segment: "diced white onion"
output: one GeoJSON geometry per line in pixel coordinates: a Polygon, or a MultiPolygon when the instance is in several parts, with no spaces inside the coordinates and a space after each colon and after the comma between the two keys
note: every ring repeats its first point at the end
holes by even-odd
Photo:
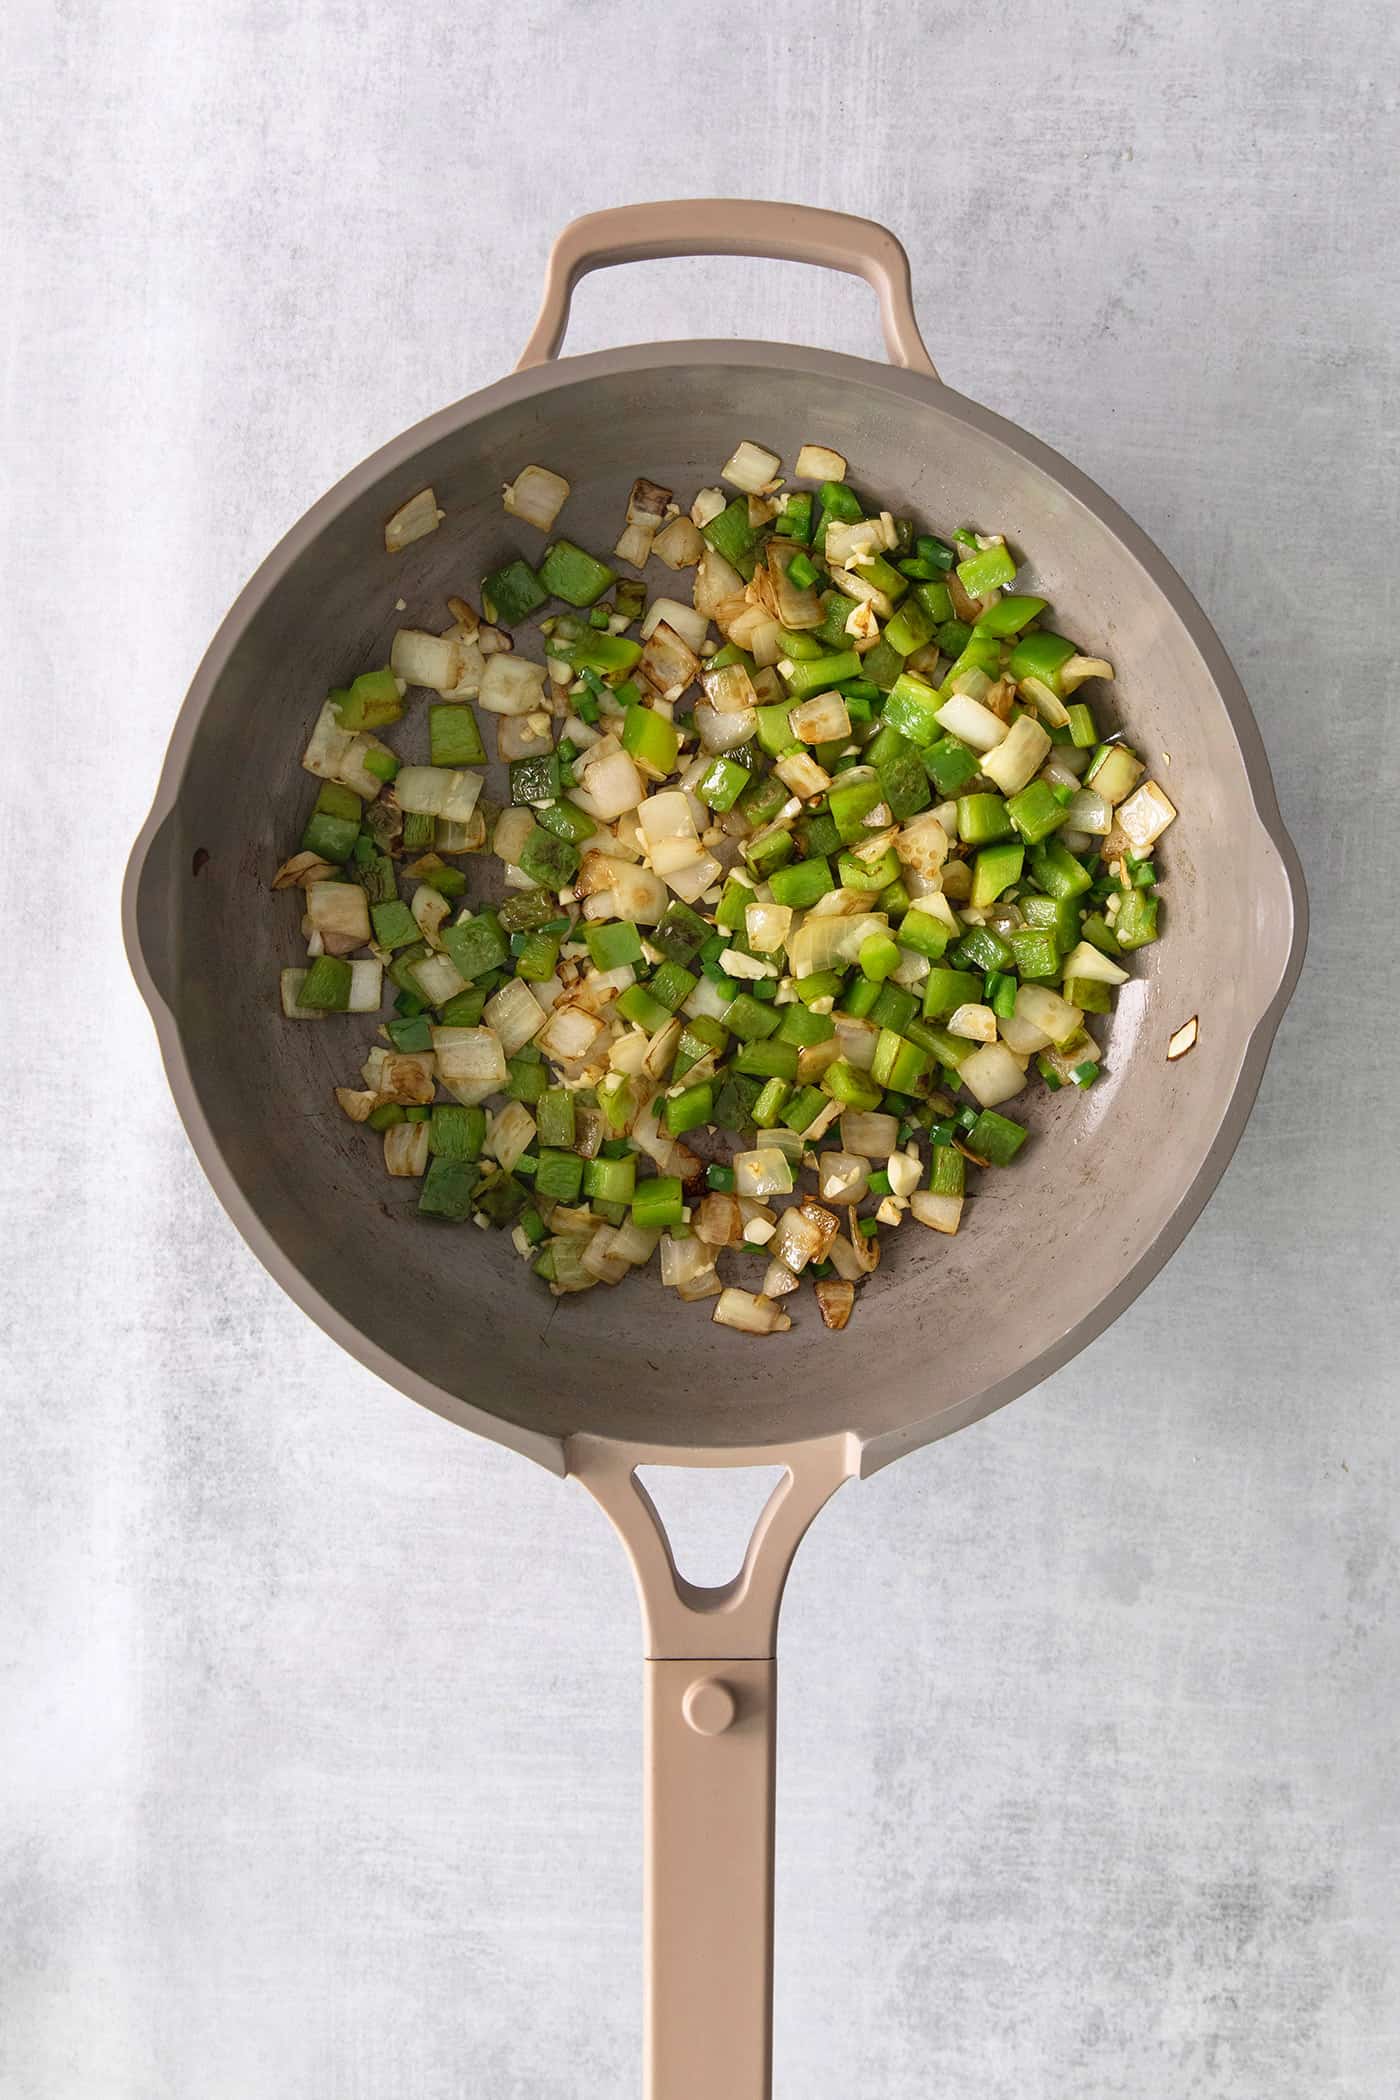
{"type": "Polygon", "coordinates": [[[959,1066],[959,1079],[983,1107],[994,1107],[1018,1094],[1026,1084],[1025,1074],[1018,1059],[1002,1042],[992,1041],[977,1050],[959,1066]]]}
{"type": "Polygon", "coordinates": [[[1149,781],[1116,807],[1116,822],[1127,838],[1136,856],[1141,858],[1175,819],[1178,811],[1156,783],[1149,781]]]}
{"type": "Polygon", "coordinates": [[[997,1036],[997,1018],[991,1007],[978,1003],[965,1003],[957,1008],[947,1022],[949,1033],[984,1044],[995,1043],[997,1036]]]}
{"type": "Polygon", "coordinates": [[[897,1117],[876,1111],[856,1111],[848,1109],[840,1117],[840,1135],[844,1152],[869,1160],[884,1160],[897,1148],[899,1123],[897,1117]]]}
{"type": "Polygon", "coordinates": [[[358,884],[341,882],[319,882],[307,885],[305,892],[306,915],[313,930],[319,934],[358,944],[370,940],[370,918],[366,893],[358,884]]]}
{"type": "Polygon", "coordinates": [[[658,531],[653,542],[652,551],[666,566],[676,571],[695,566],[703,556],[705,544],[695,525],[690,519],[678,516],[658,531]]]}
{"type": "Polygon", "coordinates": [[[478,699],[480,706],[488,712],[499,715],[523,715],[547,705],[544,696],[545,668],[513,653],[490,655],[483,671],[478,699]]]}
{"type": "Polygon", "coordinates": [[[964,694],[956,693],[937,710],[936,719],[942,727],[980,753],[990,752],[1005,739],[1008,733],[1008,726],[976,700],[964,694]]]}
{"type": "Polygon", "coordinates": [[[747,1333],[762,1335],[790,1330],[791,1320],[770,1299],[729,1286],[720,1292],[713,1316],[715,1322],[747,1333]]]}
{"type": "Polygon", "coordinates": [[[650,848],[663,840],[686,840],[695,842],[696,828],[690,802],[684,791],[677,789],[652,794],[639,806],[637,818],[638,828],[650,848]]]}
{"type": "Polygon", "coordinates": [[[758,955],[771,955],[781,950],[786,942],[794,917],[793,908],[770,903],[756,903],[745,908],[745,929],[750,948],[758,955]]]}
{"type": "Polygon", "coordinates": [[[393,784],[395,801],[404,812],[444,817],[464,823],[471,818],[482,790],[484,776],[481,772],[430,766],[408,766],[400,769],[393,784]]]}
{"type": "Polygon", "coordinates": [[[561,1063],[577,1062],[587,1055],[602,1032],[602,1025],[596,1017],[574,1003],[558,1006],[546,1022],[537,1039],[540,1047],[549,1057],[561,1063]]]}
{"type": "Polygon", "coordinates": [[[951,1235],[957,1232],[964,1200],[961,1195],[940,1194],[930,1190],[916,1190],[909,1201],[912,1214],[919,1222],[940,1232],[951,1235]]]}
{"type": "Polygon", "coordinates": [[[906,1151],[895,1151],[889,1157],[885,1166],[890,1183],[891,1193],[897,1197],[909,1197],[918,1186],[922,1173],[922,1163],[917,1155],[906,1151]]]}
{"type": "Polygon", "coordinates": [[[580,763],[573,798],[586,812],[605,824],[639,806],[646,797],[646,785],[634,762],[612,736],[591,748],[580,763]]]}
{"type": "Polygon", "coordinates": [[[774,1145],[737,1153],[733,1161],[737,1193],[761,1199],[774,1194],[791,1193],[794,1186],[792,1167],[784,1152],[774,1145]]]}
{"type": "Polygon", "coordinates": [[[833,1203],[856,1204],[867,1194],[870,1169],[869,1161],[861,1156],[843,1151],[820,1153],[818,1160],[819,1191],[824,1201],[833,1203]]]}
{"type": "Polygon", "coordinates": [[[850,720],[844,699],[835,691],[813,696],[790,710],[788,720],[794,737],[808,745],[847,739],[850,735],[850,720]]]}
{"type": "Polygon", "coordinates": [[[690,517],[697,528],[702,528],[727,507],[727,500],[721,489],[711,487],[699,491],[691,507],[690,517]]]}
{"type": "Polygon", "coordinates": [[[420,1121],[393,1124],[383,1132],[384,1165],[388,1174],[395,1177],[406,1178],[421,1176],[427,1169],[429,1155],[430,1125],[420,1121]]]}
{"type": "Polygon", "coordinates": [[[1050,1037],[1017,1013],[998,1019],[998,1032],[1009,1048],[1019,1056],[1029,1056],[1047,1048],[1050,1043],[1050,1037]]]}
{"type": "Polygon", "coordinates": [[[797,479],[839,482],[846,480],[847,462],[843,456],[830,448],[808,443],[800,447],[793,472],[797,479]]]}
{"type": "Polygon", "coordinates": [[[744,580],[728,561],[715,550],[707,547],[697,567],[693,588],[694,610],[708,620],[716,617],[719,606],[744,595],[744,580]]]}
{"type": "Polygon", "coordinates": [[[735,711],[719,711],[701,702],[694,709],[695,725],[704,750],[709,753],[723,753],[736,748],[751,740],[757,729],[756,711],[751,707],[735,711]]]}
{"type": "Polygon", "coordinates": [[[721,471],[722,478],[745,493],[758,494],[773,480],[781,463],[779,455],[749,440],[743,440],[737,447],[721,471]]]}
{"type": "Polygon", "coordinates": [[[1112,828],[1114,819],[1112,806],[1094,788],[1084,787],[1078,789],[1066,807],[1066,827],[1093,837],[1105,837],[1112,828]]]}
{"type": "Polygon", "coordinates": [[[475,1105],[504,1086],[508,1075],[505,1055],[493,1029],[483,1027],[433,1027],[431,1031],[438,1079],[460,1101],[467,1105],[475,1105]]]}
{"type": "Polygon", "coordinates": [[[1081,941],[1064,960],[1063,973],[1064,979],[1087,979],[1116,986],[1128,982],[1129,972],[1112,958],[1104,954],[1087,941],[1081,941]]]}
{"type": "Polygon", "coordinates": [[[808,914],[788,942],[788,959],[790,974],[799,980],[842,964],[851,965],[857,960],[861,944],[871,933],[888,933],[888,920],[885,914],[859,912],[844,917],[808,914]]]}
{"type": "Polygon", "coordinates": [[[505,1057],[511,1058],[542,1029],[546,1018],[529,985],[521,979],[512,978],[485,1004],[482,1019],[497,1032],[505,1057]]]}
{"type": "Polygon", "coordinates": [[[420,994],[431,1005],[440,1006],[465,988],[467,982],[448,955],[434,953],[409,966],[409,971],[420,994]]]}
{"type": "Polygon", "coordinates": [[[663,622],[693,651],[703,650],[709,626],[709,617],[693,606],[672,598],[658,597],[649,603],[639,629],[642,640],[646,642],[663,622]]]}
{"type": "Polygon", "coordinates": [[[1058,1047],[1069,1041],[1077,1032],[1082,1024],[1082,1013],[1051,988],[1037,984],[1021,984],[1017,990],[1014,1009],[1017,1019],[1043,1032],[1049,1042],[1058,1047]]]}
{"type": "Polygon", "coordinates": [[[498,1113],[489,1118],[485,1150],[508,1172],[529,1148],[536,1134],[536,1121],[522,1102],[512,1100],[498,1113]]]}
{"type": "Polygon", "coordinates": [[[545,532],[551,529],[571,491],[570,483],[563,477],[545,468],[532,464],[523,468],[503,491],[504,508],[508,514],[519,518],[545,532]]]}
{"type": "Polygon", "coordinates": [[[533,813],[525,806],[512,806],[503,810],[497,820],[493,836],[493,852],[510,866],[518,865],[518,857],[535,828],[533,813]]]}
{"type": "Polygon", "coordinates": [[[398,552],[414,541],[436,530],[445,514],[438,507],[433,489],[429,487],[418,492],[395,511],[384,526],[384,541],[386,552],[398,552]]]}
{"type": "Polygon", "coordinates": [[[553,749],[552,723],[548,717],[532,713],[528,715],[497,716],[496,722],[497,755],[501,762],[508,763],[521,758],[543,755],[553,749]]]}
{"type": "Polygon", "coordinates": [[[980,770],[1006,795],[1017,793],[1028,784],[1051,750],[1051,739],[1043,727],[1031,715],[1022,715],[1011,727],[1001,742],[994,748],[987,751],[980,770]]]}

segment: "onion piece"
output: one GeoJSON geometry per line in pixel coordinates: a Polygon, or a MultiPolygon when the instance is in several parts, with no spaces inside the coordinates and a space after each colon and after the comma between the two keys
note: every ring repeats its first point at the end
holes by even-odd
{"type": "Polygon", "coordinates": [[[839,1220],[834,1213],[808,1198],[798,1205],[783,1212],[772,1247],[774,1256],[798,1275],[810,1262],[823,1260],[839,1229],[839,1220]]]}
{"type": "Polygon", "coordinates": [[[433,488],[427,487],[415,494],[396,510],[385,524],[383,534],[386,552],[397,553],[414,541],[436,530],[446,513],[438,508],[433,488]]]}
{"type": "Polygon", "coordinates": [[[504,509],[508,514],[519,518],[545,532],[550,531],[571,492],[571,485],[565,478],[545,468],[532,464],[523,468],[503,490],[504,509]]]}
{"type": "Polygon", "coordinates": [[[868,1192],[868,1182],[871,1169],[869,1160],[859,1155],[842,1151],[820,1153],[818,1160],[819,1192],[824,1202],[858,1204],[868,1192]]]}
{"type": "Polygon", "coordinates": [[[710,487],[699,491],[691,507],[690,516],[695,526],[702,529],[727,507],[727,500],[722,490],[716,487],[710,487]]]}
{"type": "Polygon", "coordinates": [[[853,1283],[839,1278],[818,1279],[815,1285],[815,1293],[824,1323],[829,1330],[838,1331],[847,1326],[854,1304],[855,1291],[853,1283]]]}
{"type": "Polygon", "coordinates": [[[707,753],[721,754],[751,741],[757,729],[757,711],[752,707],[730,712],[721,712],[703,702],[694,709],[694,721],[703,748],[707,753]]]}
{"type": "Polygon", "coordinates": [[[1148,781],[1116,807],[1116,822],[1128,840],[1136,857],[1142,857],[1175,819],[1178,811],[1156,783],[1148,781]]]}
{"type": "Polygon", "coordinates": [[[1058,1049],[1071,1040],[1082,1025],[1082,1013],[1050,987],[1031,983],[1018,986],[1013,1010],[1017,1019],[1043,1032],[1050,1043],[1058,1049]]]}
{"type": "Polygon", "coordinates": [[[739,1331],[759,1335],[788,1331],[793,1323],[770,1299],[729,1286],[720,1292],[713,1316],[715,1323],[731,1327],[739,1331]]]}
{"type": "Polygon", "coordinates": [[[1129,981],[1129,972],[1112,958],[1104,954],[1088,942],[1082,941],[1064,958],[1063,979],[1086,979],[1116,986],[1129,981]]]}
{"type": "Polygon", "coordinates": [[[537,1038],[540,1048],[551,1058],[560,1063],[578,1063],[589,1054],[603,1031],[601,1022],[577,1004],[565,1003],[556,1008],[545,1023],[537,1038]]]}
{"type": "Polygon", "coordinates": [[[493,1029],[482,1027],[433,1027],[431,1031],[438,1081],[464,1105],[476,1105],[505,1085],[508,1075],[505,1055],[493,1029]]]}
{"type": "Polygon", "coordinates": [[[411,814],[424,814],[466,822],[472,816],[485,779],[481,772],[431,766],[402,767],[393,781],[393,797],[400,809],[411,814]]]}
{"type": "Polygon", "coordinates": [[[417,1178],[428,1169],[430,1126],[423,1122],[403,1122],[388,1127],[383,1134],[384,1166],[389,1175],[401,1178],[417,1178]]]}
{"type": "Polygon", "coordinates": [[[675,571],[696,566],[704,553],[705,543],[695,525],[690,519],[677,516],[658,531],[653,542],[652,551],[667,567],[675,571]]]}
{"type": "Polygon", "coordinates": [[[669,627],[674,635],[691,650],[698,652],[704,648],[708,632],[709,618],[694,606],[675,599],[659,597],[650,602],[638,630],[644,643],[663,625],[669,627]]]}
{"type": "Polygon", "coordinates": [[[527,982],[513,977],[485,1003],[482,1019],[497,1033],[505,1057],[511,1058],[544,1027],[546,1017],[527,982]]]}
{"type": "Polygon", "coordinates": [[[518,866],[518,856],[536,828],[532,812],[526,807],[511,807],[502,811],[496,822],[492,843],[494,853],[509,866],[518,866]]]}
{"type": "Polygon", "coordinates": [[[955,693],[937,710],[936,718],[942,727],[980,753],[990,752],[1005,739],[1008,733],[1006,724],[977,700],[964,693],[955,693]]]}
{"type": "Polygon", "coordinates": [[[793,472],[796,478],[820,481],[840,482],[846,480],[847,460],[833,449],[808,443],[800,447],[793,472]]]}
{"type": "Polygon", "coordinates": [[[947,1024],[949,1033],[983,1044],[995,1043],[997,1036],[997,1018],[991,1007],[978,1003],[965,1003],[955,1010],[947,1024]]]}
{"type": "Polygon", "coordinates": [[[976,1050],[959,1066],[959,1077],[962,1084],[984,1108],[991,1108],[1013,1097],[1025,1088],[1026,1077],[1018,1058],[1001,1041],[993,1041],[976,1050]]]}
{"type": "Polygon", "coordinates": [[[736,1154],[733,1161],[736,1193],[764,1200],[771,1195],[791,1193],[794,1186],[793,1168],[784,1151],[771,1144],[736,1154]]]}
{"type": "Polygon", "coordinates": [[[646,797],[646,785],[630,755],[623,750],[615,737],[609,736],[584,753],[576,769],[577,784],[572,797],[585,812],[601,822],[607,823],[638,807],[646,797]]]}
{"type": "Polygon", "coordinates": [[[721,477],[745,493],[759,494],[764,492],[777,473],[781,463],[779,455],[749,440],[742,440],[721,470],[721,477]]]}
{"type": "Polygon", "coordinates": [[[554,748],[551,719],[542,712],[533,712],[527,715],[497,716],[496,721],[497,756],[501,762],[508,763],[521,758],[545,755],[554,748]]]}
{"type": "Polygon", "coordinates": [[[544,691],[546,668],[514,654],[494,654],[489,657],[482,675],[478,703],[487,712],[506,716],[527,714],[547,707],[544,691]]]}
{"type": "Polygon", "coordinates": [[[1051,738],[1039,722],[1029,715],[1022,715],[1010,728],[1002,741],[984,756],[980,770],[1006,795],[1017,793],[1027,785],[1052,749],[1051,738]]]}
{"type": "Polygon", "coordinates": [[[839,693],[833,691],[814,696],[793,707],[788,718],[793,736],[801,742],[814,745],[849,738],[851,731],[850,719],[845,702],[839,693]]]}
{"type": "Polygon", "coordinates": [[[1103,796],[1091,787],[1080,787],[1066,806],[1066,827],[1093,837],[1106,837],[1113,827],[1114,815],[1112,807],[1103,796]]]}
{"type": "Polygon", "coordinates": [[[342,937],[353,946],[367,943],[371,936],[368,901],[365,891],[356,884],[343,882],[320,882],[309,884],[304,891],[308,929],[324,936],[342,937]]]}
{"type": "Polygon", "coordinates": [[[536,1121],[522,1102],[512,1100],[498,1113],[489,1118],[485,1146],[486,1152],[497,1161],[506,1172],[510,1172],[529,1147],[536,1134],[536,1121]]]}
{"type": "Polygon", "coordinates": [[[707,547],[697,567],[693,588],[694,611],[708,621],[717,617],[719,607],[736,597],[743,603],[744,581],[737,570],[715,550],[707,547]]]}
{"type": "Polygon", "coordinates": [[[916,1191],[910,1200],[910,1208],[913,1216],[922,1224],[945,1234],[951,1235],[957,1233],[964,1199],[961,1195],[944,1195],[926,1189],[916,1191]]]}

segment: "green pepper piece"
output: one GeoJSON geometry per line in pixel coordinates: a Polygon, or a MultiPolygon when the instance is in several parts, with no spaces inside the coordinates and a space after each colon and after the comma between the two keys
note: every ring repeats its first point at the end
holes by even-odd
{"type": "Polygon", "coordinates": [[[484,577],[482,583],[482,604],[487,618],[491,623],[512,627],[526,620],[547,601],[549,593],[536,573],[523,559],[516,558],[484,577]]]}
{"type": "Polygon", "coordinates": [[[977,552],[957,564],[957,575],[969,597],[980,598],[1014,581],[1016,564],[1007,548],[1000,544],[977,552]]]}
{"type": "Polygon", "coordinates": [[[1020,879],[1024,867],[1025,849],[1021,843],[1003,843],[982,848],[975,856],[970,903],[976,908],[986,909],[1012,885],[1020,879]]]}
{"type": "Polygon", "coordinates": [[[679,750],[679,733],[672,722],[642,702],[628,708],[624,720],[621,739],[623,747],[653,777],[661,780],[676,769],[679,750]]]}
{"type": "Polygon", "coordinates": [[[585,608],[593,604],[617,579],[615,571],[567,539],[559,539],[548,546],[539,568],[539,582],[547,593],[576,608],[585,608]]]}

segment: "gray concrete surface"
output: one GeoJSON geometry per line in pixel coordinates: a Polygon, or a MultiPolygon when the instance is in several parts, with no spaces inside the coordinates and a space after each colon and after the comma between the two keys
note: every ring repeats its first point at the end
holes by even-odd
{"type": "MultiPolygon", "coordinates": [[[[1313,889],[1313,956],[1238,1160],[1187,1247],[1118,1328],[1034,1397],[836,1501],[798,1562],[786,1618],[777,2048],[781,2100],[1384,2100],[1400,2087],[1395,1218],[1397,486],[1396,16],[1385,0],[1301,7],[842,6],[743,12],[619,6],[13,0],[0,21],[4,458],[5,842],[12,963],[1,1306],[5,1424],[0,1462],[0,2095],[14,2100],[590,2100],[635,2091],[639,2032],[637,1623],[620,1554],[584,1497],[415,1409],[349,1363],[280,1299],[216,1207],[185,1148],[116,939],[116,886],[183,686],[234,589],[308,502],[379,440],[509,366],[527,329],[549,237],[574,211],[646,195],[767,192],[879,215],[909,243],[926,335],[948,378],[1070,453],[1146,524],[1202,596],[1251,689],[1313,889]]],[[[690,263],[595,279],[579,297],[576,348],[637,336],[759,332],[875,354],[873,307],[860,286],[755,265],[690,263]]]]}

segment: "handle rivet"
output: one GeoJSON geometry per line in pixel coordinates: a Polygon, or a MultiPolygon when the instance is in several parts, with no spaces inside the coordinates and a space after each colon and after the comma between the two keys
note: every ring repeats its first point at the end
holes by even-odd
{"type": "Polygon", "coordinates": [[[685,1720],[694,1731],[704,1736],[716,1736],[725,1732],[734,1722],[737,1712],[735,1696],[729,1685],[717,1678],[698,1678],[690,1684],[683,1695],[682,1708],[685,1720]]]}

